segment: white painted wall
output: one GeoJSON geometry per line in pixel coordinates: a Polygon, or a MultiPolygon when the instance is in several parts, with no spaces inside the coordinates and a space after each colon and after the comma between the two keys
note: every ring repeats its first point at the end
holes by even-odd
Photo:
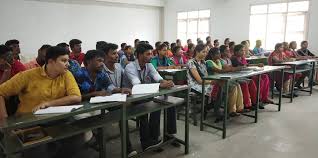
{"type": "Polygon", "coordinates": [[[125,42],[132,44],[135,38],[147,40],[153,43],[161,38],[162,24],[162,9],[158,7],[149,7],[122,5],[107,5],[100,3],[96,4],[92,3],[61,3],[45,2],[18,0],[1,0],[0,11],[1,26],[0,33],[0,43],[4,43],[9,39],[16,39],[20,40],[21,52],[26,56],[33,56],[41,45],[46,43],[54,45],[63,41],[67,42],[73,38],[81,39],[83,43],[82,46],[84,51],[95,48],[96,41],[103,40],[119,44],[125,42]]]}
{"type": "MultiPolygon", "coordinates": [[[[212,38],[216,38],[222,41],[227,37],[229,37],[233,40],[239,42],[249,38],[249,19],[250,13],[249,11],[250,5],[274,2],[282,2],[287,0],[210,0],[204,0],[200,3],[196,0],[188,0],[184,1],[180,0],[168,0],[165,6],[164,34],[164,38],[170,40],[175,40],[177,37],[177,24],[176,15],[177,11],[186,11],[200,9],[204,9],[211,8],[211,32],[212,38]]],[[[318,54],[318,13],[318,0],[311,0],[310,7],[309,15],[308,36],[309,45],[310,49],[318,54]]]]}

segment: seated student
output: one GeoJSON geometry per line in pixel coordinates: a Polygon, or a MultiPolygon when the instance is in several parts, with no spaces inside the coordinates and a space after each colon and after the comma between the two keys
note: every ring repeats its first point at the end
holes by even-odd
{"type": "Polygon", "coordinates": [[[118,52],[119,60],[122,56],[123,54],[124,56],[124,50],[127,45],[126,43],[121,43],[121,48],[118,52]]]}
{"type": "MultiPolygon", "coordinates": [[[[268,64],[271,65],[275,65],[275,64],[289,61],[289,60],[284,51],[284,47],[283,43],[277,43],[275,46],[275,50],[271,53],[268,59],[268,64]]],[[[290,75],[288,73],[284,73],[283,86],[283,92],[285,93],[289,91],[289,85],[290,75]]],[[[281,74],[277,72],[276,74],[275,72],[275,79],[274,79],[276,83],[275,85],[278,90],[280,89],[282,85],[281,80],[281,74]]]]}
{"type": "Polygon", "coordinates": [[[229,46],[230,40],[230,38],[225,38],[224,43],[225,46],[229,46]]]}
{"type": "Polygon", "coordinates": [[[107,42],[103,41],[100,41],[96,42],[96,50],[102,50],[105,45],[107,45],[107,42]]]}
{"type": "Polygon", "coordinates": [[[135,60],[135,57],[132,51],[132,47],[129,45],[124,48],[124,53],[120,59],[120,63],[123,69],[127,66],[126,65],[130,63],[130,62],[135,60]]]}
{"type": "Polygon", "coordinates": [[[184,52],[185,57],[186,55],[187,60],[189,60],[193,58],[195,46],[193,43],[189,43],[191,44],[188,44],[188,51],[184,52]]]}
{"type": "Polygon", "coordinates": [[[162,44],[161,41],[157,41],[155,44],[155,49],[153,51],[153,56],[158,56],[159,52],[159,46],[162,44]]]}
{"type": "MultiPolygon", "coordinates": [[[[245,59],[244,57],[244,53],[247,53],[248,51],[247,47],[241,44],[234,46],[234,54],[231,58],[232,65],[233,67],[242,66],[257,66],[262,67],[264,66],[262,63],[258,64],[248,64],[245,59]]],[[[269,78],[267,74],[263,74],[261,75],[260,84],[260,101],[266,104],[273,104],[273,101],[272,101],[268,98],[269,92],[270,83],[269,78]]],[[[253,76],[252,79],[255,85],[256,85],[257,81],[257,76],[253,76]]],[[[257,92],[256,86],[254,87],[249,87],[252,89],[249,91],[257,92]]],[[[261,110],[262,109],[265,107],[260,106],[261,110]]]]}
{"type": "Polygon", "coordinates": [[[173,60],[174,64],[174,65],[178,66],[185,67],[188,65],[186,64],[188,60],[187,59],[185,55],[183,55],[183,51],[182,51],[181,47],[177,46],[173,48],[172,51],[174,55],[173,56],[171,59],[173,60]]]}
{"type": "Polygon", "coordinates": [[[70,52],[69,44],[68,44],[64,42],[60,42],[62,43],[58,43],[56,46],[62,47],[66,49],[70,52]]]}
{"type": "Polygon", "coordinates": [[[167,46],[164,44],[160,44],[162,45],[159,45],[157,49],[158,53],[158,55],[152,58],[151,61],[151,62],[155,69],[162,69],[177,68],[174,65],[173,61],[166,57],[167,46]]]}
{"type": "Polygon", "coordinates": [[[47,49],[51,47],[50,45],[44,44],[46,45],[42,45],[40,49],[38,51],[38,56],[36,58],[29,62],[24,64],[24,65],[26,69],[30,69],[42,66],[45,64],[45,57],[47,49]]]}
{"type": "Polygon", "coordinates": [[[163,44],[167,45],[168,48],[166,56],[169,58],[173,57],[172,48],[171,49],[170,45],[168,41],[164,41],[166,42],[163,42],[163,44]]]}
{"type": "MultiPolygon", "coordinates": [[[[243,97],[242,91],[240,86],[238,83],[234,82],[230,82],[229,96],[227,96],[228,98],[228,103],[229,113],[231,117],[239,116],[239,113],[244,112],[243,97]]],[[[234,68],[223,63],[220,59],[221,56],[218,48],[211,48],[206,58],[206,63],[209,76],[210,75],[221,73],[231,72],[236,70],[236,68],[234,68]]]]}
{"type": "MultiPolygon", "coordinates": [[[[74,76],[76,76],[78,72],[79,74],[81,70],[81,67],[79,63],[75,60],[74,59],[70,59],[68,60],[69,64],[68,69],[74,76]]],[[[70,56],[69,45],[66,43],[60,43],[56,45],[59,47],[61,47],[67,50],[68,51],[68,55],[70,56]]]]}
{"type": "Polygon", "coordinates": [[[229,43],[229,47],[231,55],[234,55],[234,52],[235,42],[233,41],[229,43]]]}
{"type": "Polygon", "coordinates": [[[15,59],[14,58],[12,52],[10,48],[4,45],[0,45],[0,85],[2,84],[18,73],[22,71],[26,70],[25,67],[19,60],[15,59]]]}
{"type": "Polygon", "coordinates": [[[177,39],[176,42],[176,46],[177,46],[181,47],[184,52],[185,50],[185,49],[182,45],[182,43],[180,39],[177,39]]]}
{"type": "Polygon", "coordinates": [[[217,38],[216,41],[215,39],[213,43],[214,47],[212,48],[219,48],[219,44],[220,46],[219,41],[217,38]]]}
{"type": "Polygon", "coordinates": [[[14,59],[20,61],[22,63],[26,62],[28,60],[22,55],[21,54],[21,49],[20,51],[19,41],[15,39],[10,40],[6,41],[5,45],[11,49],[12,50],[12,54],[14,59]]]}
{"type": "MultiPolygon", "coordinates": [[[[206,39],[206,44],[208,48],[209,51],[212,47],[213,48],[212,40],[211,36],[207,36],[206,39]]],[[[200,42],[202,41],[198,41],[197,45],[202,44],[200,42]]],[[[203,44],[203,41],[202,42],[203,44]]]]}
{"type": "Polygon", "coordinates": [[[289,55],[290,58],[295,58],[297,60],[302,60],[307,58],[305,57],[304,57],[298,54],[297,50],[296,52],[297,46],[297,45],[296,41],[291,41],[289,44],[290,57],[289,55]]]}
{"type": "Polygon", "coordinates": [[[82,52],[81,45],[82,41],[81,41],[77,39],[72,39],[69,43],[72,53],[71,51],[70,55],[70,59],[76,60],[81,66],[82,64],[84,59],[84,55],[86,55],[82,52]]]}
{"type": "Polygon", "coordinates": [[[253,51],[249,49],[250,46],[248,41],[242,41],[241,44],[246,47],[247,54],[246,52],[245,55],[246,57],[253,56],[254,55],[253,51]]]}
{"type": "MultiPolygon", "coordinates": [[[[136,51],[137,57],[135,61],[128,64],[125,69],[125,75],[129,82],[131,87],[134,85],[148,83],[153,83],[155,82],[160,83],[160,88],[170,88],[174,86],[173,82],[165,80],[161,77],[154,67],[150,62],[152,55],[152,51],[153,47],[148,44],[138,44],[136,51]]],[[[162,142],[159,140],[160,130],[160,117],[161,111],[151,112],[149,120],[148,119],[148,114],[139,117],[140,125],[140,139],[143,151],[159,145],[162,142]]],[[[176,117],[174,112],[174,118],[170,117],[173,115],[169,114],[168,115],[167,128],[168,134],[172,134],[176,133],[176,117]]]]}
{"type": "MultiPolygon", "coordinates": [[[[4,98],[9,96],[18,95],[20,100],[20,103],[18,107],[17,114],[31,113],[40,109],[49,107],[53,106],[57,106],[75,104],[81,102],[81,94],[79,89],[73,76],[67,69],[69,56],[68,55],[68,51],[66,49],[59,47],[52,47],[48,49],[45,60],[46,64],[42,67],[35,68],[30,70],[19,73],[6,82],[0,85],[0,118],[2,119],[8,116],[5,107],[4,98]]],[[[35,157],[39,156],[39,152],[41,152],[41,156],[44,157],[49,153],[47,152],[37,150],[42,146],[33,148],[29,149],[30,153],[30,157],[35,157]]],[[[70,148],[62,147],[64,156],[69,157],[79,150],[75,148],[75,144],[70,148]]]]}
{"type": "Polygon", "coordinates": [[[297,51],[299,55],[304,56],[310,58],[315,57],[315,55],[308,50],[308,41],[302,41],[301,44],[301,48],[297,51]]]}
{"type": "Polygon", "coordinates": [[[266,54],[266,52],[262,47],[261,49],[262,43],[262,41],[260,40],[256,40],[256,44],[253,50],[253,54],[256,56],[261,56],[266,54]]]}

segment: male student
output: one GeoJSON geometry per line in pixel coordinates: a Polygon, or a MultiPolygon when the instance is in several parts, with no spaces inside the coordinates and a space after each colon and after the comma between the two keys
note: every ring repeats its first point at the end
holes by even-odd
{"type": "Polygon", "coordinates": [[[18,60],[24,63],[25,61],[26,63],[26,61],[25,57],[21,55],[20,45],[18,44],[21,42],[17,41],[19,40],[14,39],[6,41],[5,45],[8,47],[12,50],[13,58],[16,60],[18,60]]]}
{"type": "MultiPolygon", "coordinates": [[[[158,55],[152,58],[151,61],[151,62],[155,69],[160,69],[171,68],[175,68],[174,64],[172,60],[166,57],[167,52],[168,48],[168,46],[164,44],[161,44],[157,47],[158,55]]],[[[182,47],[177,46],[180,48],[182,47]]]]}
{"type": "MultiPolygon", "coordinates": [[[[163,79],[156,70],[150,62],[152,55],[152,51],[153,47],[148,44],[139,44],[136,49],[137,57],[135,61],[128,64],[125,69],[125,74],[127,77],[129,82],[132,86],[134,85],[146,83],[160,83],[160,88],[170,88],[174,86],[172,81],[163,80],[163,79]]],[[[161,111],[157,111],[150,114],[150,118],[148,121],[148,114],[139,117],[140,123],[140,139],[143,151],[158,145],[162,142],[159,140],[160,130],[160,115],[161,111]]],[[[168,129],[169,133],[172,134],[176,132],[171,129],[168,129]]]]}
{"type": "Polygon", "coordinates": [[[299,55],[309,57],[314,57],[315,55],[308,50],[308,41],[302,41],[301,43],[301,47],[297,52],[299,55]]]}
{"type": "Polygon", "coordinates": [[[124,53],[121,57],[120,60],[119,64],[120,63],[123,69],[125,68],[128,63],[130,63],[130,62],[135,60],[135,57],[132,51],[132,47],[129,45],[124,48],[124,53]]]}
{"type": "Polygon", "coordinates": [[[126,43],[121,43],[121,48],[118,52],[119,60],[122,56],[123,54],[124,56],[124,50],[127,45],[126,43]]]}
{"type": "Polygon", "coordinates": [[[30,69],[42,66],[45,64],[45,56],[48,48],[52,47],[51,46],[47,44],[45,44],[43,45],[39,48],[37,57],[36,58],[32,60],[27,63],[24,64],[24,65],[26,69],[30,69]]]}
{"type": "Polygon", "coordinates": [[[84,59],[84,55],[86,54],[82,53],[81,44],[83,42],[77,39],[72,39],[69,43],[72,53],[71,51],[70,55],[70,59],[74,59],[75,60],[81,65],[82,65],[84,59]]]}
{"type": "Polygon", "coordinates": [[[0,84],[1,84],[5,82],[18,73],[25,70],[25,68],[23,64],[18,60],[14,59],[13,53],[10,48],[4,45],[0,45],[0,84]]]}
{"type": "Polygon", "coordinates": [[[155,57],[159,55],[159,46],[163,43],[161,41],[157,41],[155,44],[155,49],[153,51],[153,56],[155,57]]]}
{"type": "Polygon", "coordinates": [[[69,44],[68,44],[64,42],[57,44],[56,46],[62,47],[68,50],[69,51],[70,51],[69,44]]]}
{"type": "Polygon", "coordinates": [[[100,50],[108,43],[104,41],[99,41],[97,42],[96,43],[96,50],[100,50]]]}

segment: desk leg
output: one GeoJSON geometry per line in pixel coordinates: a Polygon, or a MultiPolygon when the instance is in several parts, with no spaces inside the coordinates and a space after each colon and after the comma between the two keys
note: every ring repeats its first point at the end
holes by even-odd
{"type": "Polygon", "coordinates": [[[188,154],[189,152],[189,97],[190,89],[189,89],[185,92],[187,92],[186,98],[184,99],[186,99],[185,116],[185,154],[188,154]]]}
{"type": "Polygon", "coordinates": [[[283,88],[284,74],[284,69],[282,69],[281,72],[282,76],[281,74],[281,80],[282,86],[280,86],[279,96],[278,111],[282,110],[281,109],[282,95],[283,88]]]}
{"type": "Polygon", "coordinates": [[[271,98],[274,99],[274,89],[275,85],[274,87],[275,81],[275,71],[274,71],[272,72],[271,73],[271,98]]]}
{"type": "Polygon", "coordinates": [[[201,96],[202,94],[201,101],[201,112],[200,127],[200,131],[203,131],[204,129],[203,120],[204,122],[204,114],[205,110],[204,112],[205,97],[205,83],[204,85],[205,81],[203,78],[202,83],[202,92],[201,96]]]}
{"type": "Polygon", "coordinates": [[[167,141],[168,137],[167,139],[167,109],[164,109],[163,112],[163,142],[167,141]]]}
{"type": "Polygon", "coordinates": [[[127,149],[126,134],[127,130],[126,128],[127,118],[126,114],[127,116],[127,107],[125,107],[129,104],[123,104],[121,108],[121,127],[122,125],[121,130],[122,128],[121,137],[121,148],[122,152],[121,157],[123,158],[127,158],[127,149]]]}
{"type": "MultiPolygon", "coordinates": [[[[99,153],[99,157],[102,158],[106,158],[106,144],[105,140],[106,142],[105,133],[105,128],[104,126],[100,128],[98,128],[98,133],[99,149],[100,149],[99,153]]],[[[100,118],[101,117],[102,119],[105,115],[105,109],[101,110],[100,118]]]]}
{"type": "MultiPolygon", "coordinates": [[[[291,89],[290,102],[292,103],[293,102],[294,94],[295,81],[296,73],[296,65],[293,65],[293,70],[292,85],[291,89]]],[[[282,85],[283,87],[283,82],[282,85]]]]}
{"type": "Polygon", "coordinates": [[[260,85],[261,75],[258,75],[257,78],[257,99],[256,97],[257,101],[255,111],[255,118],[254,122],[257,123],[258,119],[258,111],[260,104],[260,85]]]}
{"type": "Polygon", "coordinates": [[[228,111],[227,113],[228,109],[228,97],[229,91],[228,93],[229,89],[229,81],[226,81],[225,86],[225,100],[224,109],[223,124],[223,129],[222,138],[225,139],[226,137],[226,131],[227,119],[228,113],[227,115],[228,111]]]}
{"type": "Polygon", "coordinates": [[[310,83],[310,96],[312,93],[314,81],[315,69],[315,63],[317,62],[312,62],[312,66],[311,77],[309,81],[310,83]]]}

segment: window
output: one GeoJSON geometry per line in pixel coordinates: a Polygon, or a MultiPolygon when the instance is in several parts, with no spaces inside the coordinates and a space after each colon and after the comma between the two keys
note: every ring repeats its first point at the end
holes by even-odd
{"type": "Polygon", "coordinates": [[[209,35],[210,21],[210,10],[198,10],[200,11],[180,12],[178,13],[177,18],[177,38],[181,40],[184,45],[188,39],[192,39],[192,41],[196,41],[197,38],[205,39],[209,35]]]}
{"type": "Polygon", "coordinates": [[[251,42],[251,47],[255,47],[255,40],[262,40],[263,47],[268,50],[273,50],[276,43],[287,41],[286,42],[296,41],[299,48],[300,42],[306,39],[307,31],[307,17],[309,5],[309,1],[298,1],[300,2],[277,3],[261,5],[255,5],[251,6],[250,11],[250,25],[249,38],[251,42]]]}

